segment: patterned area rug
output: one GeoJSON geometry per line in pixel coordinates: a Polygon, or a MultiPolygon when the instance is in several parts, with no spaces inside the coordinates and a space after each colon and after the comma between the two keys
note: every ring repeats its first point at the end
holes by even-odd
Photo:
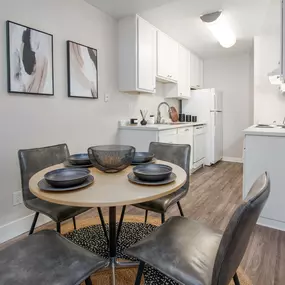
{"type": "MultiPolygon", "coordinates": [[[[149,217],[148,224],[143,224],[142,217],[134,216],[126,216],[124,222],[118,242],[117,250],[117,254],[120,259],[126,259],[135,261],[135,259],[125,255],[124,252],[128,247],[142,239],[151,233],[160,223],[161,220],[149,217]]],[[[108,258],[108,246],[101,226],[98,219],[96,219],[94,224],[94,219],[92,219],[92,225],[86,226],[86,222],[84,227],[65,234],[65,237],[77,244],[105,258],[108,258]]],[[[167,277],[163,274],[151,267],[146,265],[144,272],[144,280],[142,280],[142,284],[149,285],[159,285],[163,284],[172,285],[179,285],[177,283],[167,277]]],[[[116,273],[117,285],[133,285],[136,277],[137,269],[135,268],[128,268],[126,269],[117,269],[116,273]]],[[[92,281],[96,284],[103,285],[111,284],[111,271],[107,269],[92,276],[92,281]]],[[[239,269],[238,273],[241,285],[253,285],[243,271],[239,269]]],[[[232,281],[229,285],[235,285],[232,281]]]]}

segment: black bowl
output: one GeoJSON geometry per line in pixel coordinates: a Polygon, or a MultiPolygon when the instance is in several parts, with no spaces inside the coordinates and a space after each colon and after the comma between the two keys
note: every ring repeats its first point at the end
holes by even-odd
{"type": "Polygon", "coordinates": [[[64,168],[60,169],[59,169],[51,171],[45,174],[44,177],[45,179],[51,186],[60,188],[77,186],[78,185],[82,184],[88,177],[90,173],[91,172],[87,169],[69,168],[70,169],[64,168]]]}
{"type": "Polygon", "coordinates": [[[137,166],[133,169],[133,172],[137,178],[144,181],[153,182],[161,181],[169,178],[172,172],[172,167],[166,165],[160,164],[149,164],[145,165],[141,165],[137,166]]]}
{"type": "Polygon", "coordinates": [[[150,161],[154,158],[154,154],[147,152],[136,152],[133,160],[132,163],[145,163],[150,161]]]}
{"type": "Polygon", "coordinates": [[[131,146],[119,145],[104,145],[91,147],[88,150],[89,159],[94,166],[95,167],[100,170],[107,173],[115,173],[123,170],[129,166],[132,162],[135,154],[135,148],[131,146]]]}
{"type": "Polygon", "coordinates": [[[83,154],[77,154],[71,155],[68,159],[68,160],[71,164],[78,165],[90,165],[91,163],[91,162],[87,153],[85,155],[85,153],[83,154]]]}

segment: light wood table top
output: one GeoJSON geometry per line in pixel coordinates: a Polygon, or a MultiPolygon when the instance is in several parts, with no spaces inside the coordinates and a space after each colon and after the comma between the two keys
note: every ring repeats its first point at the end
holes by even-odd
{"type": "Polygon", "coordinates": [[[165,196],[174,192],[185,184],[187,176],[186,172],[180,167],[174,164],[159,160],[155,163],[160,163],[168,165],[172,167],[174,172],[177,176],[175,182],[161,186],[144,186],[131,183],[126,176],[131,172],[133,167],[131,166],[120,172],[113,174],[108,174],[100,171],[95,168],[88,168],[95,179],[94,183],[87,187],[75,191],[59,192],[51,192],[39,190],[38,183],[46,173],[52,170],[65,167],[62,164],[54,165],[35,174],[29,181],[29,186],[32,193],[40,199],[59,204],[72,206],[87,207],[107,207],[120,206],[140,203],[156,199],[165,196]]]}

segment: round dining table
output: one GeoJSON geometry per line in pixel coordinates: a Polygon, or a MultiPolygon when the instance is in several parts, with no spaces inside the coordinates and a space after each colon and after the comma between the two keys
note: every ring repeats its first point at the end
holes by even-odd
{"type": "Polygon", "coordinates": [[[42,180],[47,172],[60,168],[64,168],[64,164],[58,164],[44,169],[32,176],[29,182],[29,186],[32,193],[39,198],[46,201],[58,204],[65,205],[83,207],[109,207],[109,254],[110,260],[109,265],[112,270],[112,284],[116,285],[115,274],[115,267],[128,267],[136,265],[132,262],[121,262],[117,261],[116,252],[117,241],[116,226],[116,207],[135,204],[150,201],[165,196],[174,192],[183,186],[187,179],[187,174],[182,168],[174,164],[165,161],[157,160],[156,163],[171,166],[175,175],[177,176],[175,181],[166,185],[156,186],[152,186],[140,185],[133,183],[128,180],[128,174],[133,170],[133,165],[120,172],[111,174],[102,172],[93,167],[89,169],[91,174],[94,178],[94,183],[84,188],[77,190],[62,192],[64,191],[43,191],[38,187],[38,183],[42,180]]]}

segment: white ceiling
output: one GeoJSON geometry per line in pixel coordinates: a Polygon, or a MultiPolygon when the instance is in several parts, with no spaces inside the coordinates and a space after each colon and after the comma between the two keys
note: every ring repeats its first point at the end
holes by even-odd
{"type": "Polygon", "coordinates": [[[261,30],[265,28],[265,23],[271,22],[270,29],[273,30],[279,28],[280,18],[280,0],[84,0],[116,18],[124,17],[124,16],[137,13],[161,30],[168,34],[176,40],[204,58],[230,55],[243,52],[248,52],[252,49],[253,37],[260,34],[261,30]],[[229,21],[237,37],[237,42],[235,46],[229,49],[222,48],[199,18],[200,15],[218,10],[223,10],[229,21]]]}
{"type": "Polygon", "coordinates": [[[94,6],[116,18],[120,18],[129,15],[136,14],[140,12],[152,9],[163,5],[172,2],[177,1],[175,0],[84,0],[88,3],[94,6]]]}

